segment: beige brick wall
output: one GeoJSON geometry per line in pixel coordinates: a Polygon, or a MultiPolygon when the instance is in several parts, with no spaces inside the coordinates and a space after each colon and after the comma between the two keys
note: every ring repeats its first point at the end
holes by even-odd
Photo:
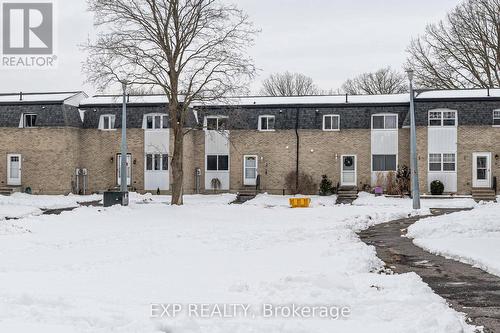
{"type": "MultiPolygon", "coordinates": [[[[92,192],[101,192],[113,188],[117,186],[116,163],[116,155],[120,153],[121,137],[121,130],[111,131],[104,131],[96,129],[82,129],[81,132],[79,168],[88,168],[89,175],[88,178],[88,189],[92,192]]],[[[131,186],[139,190],[144,189],[144,131],[141,129],[127,129],[127,136],[128,152],[132,154],[132,175],[131,186]]]]}
{"type": "Polygon", "coordinates": [[[7,186],[7,154],[22,154],[22,188],[31,187],[33,192],[37,194],[66,194],[72,192],[72,183],[79,156],[79,141],[80,133],[78,128],[35,128],[29,129],[7,128],[0,128],[0,186],[7,186]]]}
{"type": "Polygon", "coordinates": [[[489,127],[485,126],[462,126],[458,128],[458,154],[457,158],[458,168],[458,189],[459,193],[465,193],[470,194],[472,189],[473,153],[486,152],[491,152],[492,156],[492,177],[496,177],[500,179],[500,159],[496,158],[496,156],[500,156],[500,128],[489,127]]]}

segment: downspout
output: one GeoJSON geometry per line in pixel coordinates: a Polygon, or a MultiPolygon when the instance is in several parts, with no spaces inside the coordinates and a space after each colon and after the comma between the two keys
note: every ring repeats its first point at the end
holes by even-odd
{"type": "Polygon", "coordinates": [[[296,183],[296,191],[298,191],[299,187],[299,162],[300,152],[299,147],[300,149],[300,145],[299,126],[299,118],[300,110],[298,107],[296,110],[295,135],[296,134],[296,183]]]}

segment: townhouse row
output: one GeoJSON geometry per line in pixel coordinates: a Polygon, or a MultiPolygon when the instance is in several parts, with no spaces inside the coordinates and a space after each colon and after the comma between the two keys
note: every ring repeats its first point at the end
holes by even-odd
{"type": "MultiPolygon", "coordinates": [[[[409,166],[409,94],[393,95],[359,96],[250,97],[234,99],[223,105],[195,105],[190,112],[186,130],[184,153],[184,188],[186,193],[209,193],[215,190],[237,192],[250,187],[258,187],[260,191],[278,194],[289,193],[286,178],[289,173],[307,173],[319,184],[322,175],[327,175],[335,184],[365,188],[376,185],[377,179],[403,165],[409,166]]],[[[20,94],[0,94],[0,186],[40,194],[90,193],[114,189],[120,182],[121,96],[96,96],[88,98],[83,92],[70,93],[20,94]]],[[[429,192],[432,180],[442,180],[447,193],[469,194],[476,188],[496,188],[496,177],[500,175],[500,89],[479,89],[475,90],[438,90],[418,91],[416,97],[417,150],[421,192],[429,192]]],[[[131,189],[140,192],[169,193],[171,180],[170,159],[173,145],[165,95],[127,96],[128,183],[131,189]]]]}

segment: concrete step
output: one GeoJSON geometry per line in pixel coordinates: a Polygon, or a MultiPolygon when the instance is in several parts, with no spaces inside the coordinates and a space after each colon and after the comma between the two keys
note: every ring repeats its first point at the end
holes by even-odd
{"type": "Polygon", "coordinates": [[[472,195],[474,200],[477,201],[496,201],[496,194],[495,190],[488,188],[473,188],[472,191],[472,195]]]}

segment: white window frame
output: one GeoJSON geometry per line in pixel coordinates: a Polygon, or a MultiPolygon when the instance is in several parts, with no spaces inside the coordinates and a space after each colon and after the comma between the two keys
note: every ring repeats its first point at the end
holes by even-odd
{"type": "MultiPolygon", "coordinates": [[[[449,128],[458,127],[458,113],[456,110],[446,109],[436,109],[432,110],[428,110],[428,127],[442,127],[449,128]],[[445,117],[444,116],[445,113],[454,113],[455,117],[453,118],[454,120],[454,125],[444,125],[445,117]],[[440,114],[440,119],[439,117],[440,125],[431,125],[431,118],[431,114],[440,114]]],[[[438,120],[438,118],[433,118],[432,120],[438,120]]],[[[453,119],[451,118],[446,118],[447,119],[453,119]]]]}
{"type": "Polygon", "coordinates": [[[207,130],[211,130],[209,129],[208,128],[208,120],[211,119],[216,119],[217,121],[217,125],[215,130],[213,131],[224,131],[229,129],[227,128],[221,128],[220,121],[220,120],[224,119],[226,123],[226,127],[227,127],[228,121],[228,117],[226,116],[206,116],[205,118],[204,125],[204,129],[207,130]]]}
{"type": "Polygon", "coordinates": [[[500,127],[500,109],[495,109],[497,110],[493,110],[492,114],[493,116],[493,127],[500,127]],[[495,124],[495,120],[499,120],[499,124],[495,124]]]}
{"type": "Polygon", "coordinates": [[[371,129],[377,131],[391,131],[398,130],[399,126],[399,119],[398,114],[390,113],[381,113],[379,114],[373,114],[371,117],[371,129]],[[384,117],[384,128],[374,128],[374,117],[384,117]],[[393,128],[387,128],[386,125],[386,118],[388,117],[395,117],[396,119],[396,126],[393,128]]]}
{"type": "MultiPolygon", "coordinates": [[[[451,152],[447,153],[429,153],[428,156],[428,172],[430,173],[434,172],[445,173],[456,173],[457,171],[457,153],[451,152]],[[430,166],[431,162],[430,156],[433,155],[439,155],[440,157],[440,170],[431,170],[430,166]],[[454,162],[445,162],[445,155],[453,155],[454,157],[454,162]],[[454,165],[454,170],[444,170],[444,165],[446,164],[450,164],[453,163],[454,165]]],[[[437,164],[437,162],[433,162],[432,164],[437,164]]]]}
{"type": "Polygon", "coordinates": [[[35,121],[35,125],[33,126],[27,126],[26,123],[26,117],[29,116],[35,116],[35,119],[39,118],[38,117],[38,115],[34,113],[25,113],[23,114],[22,115],[22,127],[25,128],[33,128],[37,127],[36,124],[36,119],[35,121]]]}
{"type": "Polygon", "coordinates": [[[112,131],[116,130],[115,125],[116,120],[116,116],[111,114],[100,115],[99,126],[99,130],[108,131],[112,131]],[[109,128],[105,128],[104,125],[104,119],[107,118],[109,119],[109,128]]]}
{"type": "Polygon", "coordinates": [[[398,154],[372,154],[371,157],[371,172],[397,172],[398,166],[398,154]],[[395,156],[395,161],[396,163],[395,170],[386,170],[382,171],[378,170],[379,171],[374,170],[374,166],[373,159],[374,161],[374,156],[395,156]]]}
{"type": "Polygon", "coordinates": [[[165,130],[169,128],[164,126],[165,121],[168,125],[168,115],[160,113],[153,113],[151,114],[145,114],[143,120],[143,129],[146,130],[150,131],[165,130]],[[152,117],[152,128],[148,128],[148,118],[152,117]],[[155,117],[160,117],[160,124],[158,128],[156,125],[156,121],[155,117]]]}
{"type": "Polygon", "coordinates": [[[169,154],[163,153],[146,153],[145,156],[145,170],[148,172],[164,172],[169,170],[169,154]],[[160,169],[158,170],[155,169],[155,157],[159,155],[160,157],[160,169]],[[148,156],[151,156],[151,165],[152,169],[150,171],[148,168],[147,164],[148,156]],[[165,156],[167,159],[166,169],[164,166],[163,160],[165,156]]]}
{"type": "Polygon", "coordinates": [[[206,154],[205,157],[205,171],[209,173],[212,172],[229,172],[230,170],[230,158],[229,154],[206,154]],[[217,158],[217,170],[208,170],[208,157],[210,156],[216,156],[217,158]],[[219,157],[221,157],[222,156],[227,156],[228,161],[227,166],[227,170],[220,170],[219,165],[219,157]]]}
{"type": "MultiPolygon", "coordinates": [[[[275,131],[276,125],[276,117],[273,115],[260,115],[258,119],[258,130],[262,132],[271,132],[275,131]],[[273,119],[274,123],[273,129],[262,129],[262,119],[264,119],[264,118],[268,119],[273,119]]],[[[267,125],[269,124],[269,120],[267,121],[267,125]]]]}
{"type": "Polygon", "coordinates": [[[322,127],[323,131],[340,131],[340,115],[336,114],[330,114],[326,115],[323,115],[323,120],[322,127]],[[326,123],[326,118],[332,118],[331,120],[332,128],[330,129],[328,129],[325,127],[326,123]],[[337,118],[338,120],[337,122],[338,126],[337,128],[333,128],[333,118],[337,118]]]}

